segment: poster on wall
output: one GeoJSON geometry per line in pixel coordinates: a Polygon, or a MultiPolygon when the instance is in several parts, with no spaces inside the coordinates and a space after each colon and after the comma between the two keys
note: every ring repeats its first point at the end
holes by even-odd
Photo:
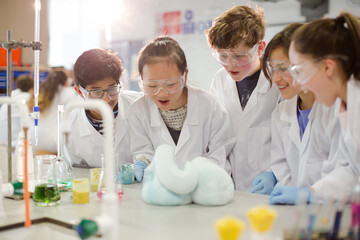
{"type": "Polygon", "coordinates": [[[162,29],[162,33],[165,34],[179,34],[181,31],[181,12],[179,11],[173,11],[171,12],[166,12],[162,14],[163,25],[162,29]]]}
{"type": "Polygon", "coordinates": [[[155,20],[156,24],[155,35],[160,35],[165,34],[163,35],[184,34],[203,34],[205,30],[212,26],[213,17],[209,17],[207,16],[198,18],[196,22],[194,16],[195,15],[193,10],[189,9],[185,11],[172,11],[159,13],[155,15],[155,20]]]}

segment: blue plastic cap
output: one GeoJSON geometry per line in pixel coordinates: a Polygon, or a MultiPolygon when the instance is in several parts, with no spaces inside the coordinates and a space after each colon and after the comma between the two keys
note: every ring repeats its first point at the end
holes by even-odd
{"type": "Polygon", "coordinates": [[[80,235],[78,236],[82,236],[83,235],[85,230],[84,229],[82,225],[76,225],[76,228],[75,226],[77,233],[80,235]]]}
{"type": "Polygon", "coordinates": [[[38,126],[38,119],[34,119],[35,125],[36,126],[38,126]]]}
{"type": "Polygon", "coordinates": [[[34,112],[39,112],[40,111],[40,107],[38,106],[34,106],[33,109],[34,112]]]}

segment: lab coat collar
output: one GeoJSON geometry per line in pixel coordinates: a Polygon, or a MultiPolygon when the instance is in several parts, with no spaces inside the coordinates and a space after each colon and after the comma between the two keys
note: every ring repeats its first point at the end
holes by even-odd
{"type": "Polygon", "coordinates": [[[196,126],[194,125],[199,125],[199,105],[198,96],[196,93],[196,87],[195,87],[188,85],[187,87],[188,91],[187,110],[187,115],[181,131],[175,152],[175,154],[181,150],[190,139],[191,135],[189,127],[191,125],[196,126]]]}
{"type": "Polygon", "coordinates": [[[300,154],[302,154],[306,148],[306,147],[309,143],[309,139],[311,135],[313,121],[314,119],[316,110],[319,104],[315,102],[309,114],[308,118],[309,120],[303,135],[302,141],[300,138],[300,130],[298,121],[297,116],[297,109],[298,97],[297,95],[292,98],[288,100],[284,100],[289,102],[286,102],[286,108],[283,108],[281,112],[280,120],[283,121],[288,122],[290,125],[289,134],[290,138],[300,151],[300,154]]]}
{"type": "Polygon", "coordinates": [[[146,104],[149,108],[150,111],[151,127],[161,127],[161,135],[164,140],[168,143],[174,147],[176,147],[175,154],[181,149],[190,138],[191,136],[189,128],[189,125],[199,125],[199,109],[198,96],[196,93],[196,88],[187,84],[188,93],[187,106],[187,115],[180,134],[178,142],[176,146],[159,112],[159,110],[155,103],[154,103],[149,99],[145,97],[146,104]]]}
{"type": "Polygon", "coordinates": [[[77,126],[79,127],[79,132],[81,137],[84,137],[92,134],[92,131],[90,130],[94,129],[87,118],[84,108],[79,109],[74,111],[80,111],[80,115],[81,121],[78,122],[85,124],[81,126],[77,126]]]}
{"type": "Polygon", "coordinates": [[[176,147],[174,142],[161,116],[158,108],[156,104],[149,99],[148,97],[144,96],[143,97],[145,101],[145,105],[146,105],[150,115],[150,123],[152,128],[156,127],[160,127],[161,136],[167,144],[168,144],[175,148],[176,147]]]}
{"type": "Polygon", "coordinates": [[[300,143],[301,145],[300,136],[300,131],[297,118],[297,104],[298,98],[299,97],[295,96],[293,98],[283,101],[288,101],[286,102],[282,102],[282,104],[287,104],[285,105],[286,107],[285,108],[281,108],[281,112],[280,119],[282,121],[288,122],[290,124],[289,133],[290,138],[295,145],[296,145],[299,150],[300,148],[300,143]]]}
{"type": "Polygon", "coordinates": [[[90,140],[94,145],[99,146],[103,146],[104,142],[99,140],[100,135],[102,140],[103,136],[92,126],[87,118],[84,107],[82,108],[77,111],[81,111],[80,117],[81,119],[80,123],[84,124],[81,126],[77,126],[79,127],[79,131],[80,137],[84,139],[83,141],[90,141],[85,139],[87,138],[90,139],[90,140]]]}
{"type": "MultiPolygon", "coordinates": [[[[98,146],[102,147],[104,143],[104,136],[99,133],[89,122],[85,113],[85,109],[80,109],[81,113],[81,121],[79,121],[85,125],[79,127],[79,128],[80,137],[84,138],[85,142],[89,140],[85,140],[87,138],[89,138],[92,143],[98,146]],[[98,140],[101,139],[101,141],[98,140]]],[[[114,122],[114,137],[115,145],[113,146],[117,146],[124,137],[126,133],[126,129],[127,127],[125,123],[124,116],[125,116],[124,112],[123,101],[119,102],[119,113],[117,117],[114,122]]]]}
{"type": "Polygon", "coordinates": [[[228,74],[224,82],[224,90],[228,92],[226,93],[232,101],[232,105],[231,109],[238,109],[240,110],[235,113],[238,114],[239,119],[245,116],[252,110],[256,107],[258,100],[259,94],[265,94],[269,91],[270,87],[270,85],[268,81],[265,77],[262,71],[261,72],[258,81],[257,85],[253,91],[246,105],[244,110],[242,110],[236,85],[236,83],[228,74]]]}
{"type": "MultiPolygon", "coordinates": [[[[258,93],[264,94],[267,93],[270,88],[270,86],[269,82],[266,78],[263,72],[261,70],[257,85],[254,90],[255,91],[258,93]]],[[[224,81],[224,90],[229,91],[231,91],[236,90],[236,94],[237,92],[236,83],[237,82],[233,80],[229,74],[228,74],[226,78],[226,81],[224,81]]]]}
{"type": "MultiPolygon", "coordinates": [[[[195,92],[196,88],[192,86],[188,85],[187,86],[188,91],[187,108],[187,115],[184,124],[194,125],[198,125],[199,123],[199,110],[198,97],[195,92]]],[[[157,105],[148,98],[145,95],[145,102],[148,107],[150,112],[151,126],[152,127],[158,127],[163,125],[164,123],[163,119],[162,119],[158,109],[157,105]]]]}
{"type": "Polygon", "coordinates": [[[244,116],[245,115],[249,112],[256,107],[258,100],[259,94],[266,94],[270,88],[270,85],[268,81],[265,77],[262,71],[261,72],[258,81],[258,82],[249,99],[248,102],[243,111],[244,116]]]}
{"type": "Polygon", "coordinates": [[[314,103],[312,107],[308,116],[308,122],[302,137],[300,153],[301,155],[305,152],[305,148],[306,150],[309,143],[310,145],[310,137],[312,134],[313,129],[312,125],[315,117],[315,115],[319,106],[319,103],[315,102],[314,103]]]}

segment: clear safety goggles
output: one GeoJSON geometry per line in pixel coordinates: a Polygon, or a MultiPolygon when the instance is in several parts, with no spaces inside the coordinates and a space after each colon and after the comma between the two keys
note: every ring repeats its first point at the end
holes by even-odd
{"type": "Polygon", "coordinates": [[[103,99],[105,94],[106,93],[109,98],[109,99],[113,100],[117,99],[121,89],[121,86],[122,85],[118,84],[105,89],[87,90],[80,86],[79,85],[80,90],[86,99],[90,98],[93,99],[103,99]]]}
{"type": "Polygon", "coordinates": [[[179,91],[185,86],[184,81],[185,83],[185,73],[184,75],[170,78],[166,79],[156,80],[144,80],[140,79],[139,81],[139,85],[141,89],[145,94],[150,95],[156,95],[160,92],[161,88],[165,93],[170,94],[175,93],[179,91]]]}
{"type": "Polygon", "coordinates": [[[298,84],[303,85],[313,77],[315,76],[315,75],[319,70],[319,68],[315,66],[315,64],[327,58],[331,58],[335,59],[336,58],[341,59],[347,61],[348,59],[346,56],[342,55],[327,55],[322,57],[321,57],[312,61],[309,61],[302,64],[294,64],[289,67],[289,71],[293,78],[294,79],[295,79],[298,84]]]}
{"type": "Polygon", "coordinates": [[[241,66],[246,65],[253,61],[255,57],[257,54],[259,46],[259,43],[257,43],[247,52],[245,54],[243,53],[228,51],[217,50],[213,49],[212,54],[217,61],[223,65],[228,65],[230,60],[234,65],[239,66],[241,66]]]}
{"type": "Polygon", "coordinates": [[[265,63],[267,63],[267,68],[269,71],[271,77],[273,77],[274,73],[277,73],[280,77],[285,78],[292,78],[292,76],[289,71],[290,65],[290,63],[286,61],[282,60],[277,60],[273,59],[275,60],[269,60],[265,63]]]}
{"type": "Polygon", "coordinates": [[[317,73],[318,69],[316,68],[312,68],[309,66],[313,65],[309,62],[308,62],[304,64],[292,65],[289,67],[289,71],[294,80],[299,84],[302,85],[306,83],[308,81],[317,73]]]}

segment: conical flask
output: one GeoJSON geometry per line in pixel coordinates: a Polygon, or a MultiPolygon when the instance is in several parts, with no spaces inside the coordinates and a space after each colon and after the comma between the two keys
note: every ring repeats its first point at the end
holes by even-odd
{"type": "Polygon", "coordinates": [[[61,134],[62,117],[64,109],[64,105],[58,105],[58,113],[57,111],[58,123],[58,154],[56,159],[54,163],[54,169],[57,182],[59,187],[64,186],[66,191],[67,190],[72,187],[72,179],[73,177],[71,165],[69,161],[64,157],[63,152],[64,143],[63,138],[64,140],[62,133],[61,134]]]}
{"type": "Polygon", "coordinates": [[[56,159],[56,155],[37,155],[36,157],[38,169],[37,167],[37,176],[35,190],[33,196],[34,203],[38,206],[52,206],[60,204],[60,195],[55,174],[55,170],[54,165],[56,159]]]}

